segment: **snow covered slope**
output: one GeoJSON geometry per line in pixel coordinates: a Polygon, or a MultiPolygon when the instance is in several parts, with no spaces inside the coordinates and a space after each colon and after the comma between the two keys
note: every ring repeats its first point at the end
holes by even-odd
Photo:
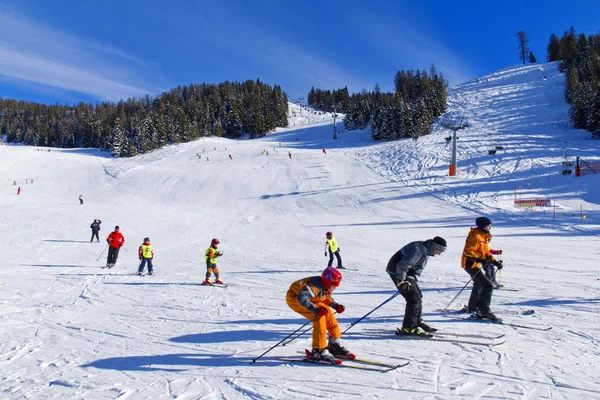
{"type": "MultiPolygon", "coordinates": [[[[553,64],[510,68],[451,90],[451,110],[467,114],[473,127],[460,132],[458,177],[446,177],[450,154],[444,138],[450,134],[438,127],[429,137],[390,143],[373,143],[366,132],[342,132],[332,141],[332,120],[305,120],[259,140],[230,140],[211,138],[159,150],[133,159],[112,159],[95,150],[57,150],[49,152],[21,146],[0,146],[1,201],[0,236],[3,257],[0,263],[0,397],[10,399],[236,399],[375,398],[448,399],[481,398],[600,398],[597,369],[600,359],[598,323],[598,195],[596,176],[577,178],[558,174],[564,146],[574,155],[597,156],[598,145],[567,125],[567,107],[562,101],[563,80],[553,64]],[[334,297],[347,308],[339,318],[342,330],[392,296],[396,290],[384,270],[389,257],[406,243],[439,235],[447,239],[449,251],[430,260],[420,280],[424,295],[424,319],[433,325],[451,331],[504,334],[506,343],[494,347],[442,342],[407,341],[374,334],[371,329],[390,330],[401,325],[405,300],[398,297],[346,332],[343,343],[360,356],[385,362],[412,362],[405,368],[387,373],[297,364],[279,360],[311,346],[309,335],[272,351],[255,363],[251,361],[306,322],[285,305],[285,294],[292,281],[320,273],[327,263],[323,255],[326,230],[338,237],[347,271],[334,297]],[[493,219],[493,246],[504,250],[503,284],[523,290],[495,292],[492,308],[509,322],[554,328],[547,332],[469,322],[436,310],[445,307],[469,279],[459,265],[465,237],[477,216],[484,214],[493,219]],[[105,263],[105,243],[89,243],[91,221],[102,219],[102,240],[118,224],[127,241],[116,267],[109,271],[99,268],[105,263]],[[218,260],[222,279],[231,286],[222,288],[200,286],[205,274],[204,252],[213,237],[219,238],[224,256],[218,260]],[[557,201],[557,217],[549,211],[518,211],[512,207],[515,184],[524,196],[548,196],[557,201]],[[150,236],[154,247],[156,276],[136,277],[137,248],[145,236],[150,236]],[[585,224],[571,213],[581,204],[586,214],[585,224]],[[500,144],[506,149],[490,158],[486,150],[500,144]],[[535,309],[534,315],[520,316],[521,310],[535,309]],[[82,193],[85,203],[80,207],[77,197],[82,193]],[[13,180],[23,189],[18,196],[13,180]]],[[[458,307],[468,299],[466,290],[451,307],[458,307]]]]}

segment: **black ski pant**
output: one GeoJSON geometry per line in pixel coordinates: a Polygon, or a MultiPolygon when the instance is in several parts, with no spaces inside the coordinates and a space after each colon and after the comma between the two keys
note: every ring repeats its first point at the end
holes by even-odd
{"type": "MultiPolygon", "coordinates": [[[[422,292],[416,280],[413,277],[409,276],[405,279],[412,285],[408,290],[400,291],[406,302],[405,313],[402,327],[410,329],[417,328],[422,316],[422,292]]],[[[390,276],[396,288],[401,281],[391,275],[390,276]]]]}
{"type": "Polygon", "coordinates": [[[92,232],[92,235],[90,241],[91,243],[93,240],[95,236],[98,242],[99,240],[99,232],[92,232]]]}
{"type": "Polygon", "coordinates": [[[334,257],[334,254],[337,259],[337,266],[338,268],[342,266],[343,266],[341,256],[339,250],[332,252],[330,248],[329,251],[329,261],[328,266],[332,266],[334,257]]]}
{"type": "Polygon", "coordinates": [[[109,247],[108,255],[107,260],[107,264],[116,264],[120,248],[115,248],[109,247]]]}
{"type": "Polygon", "coordinates": [[[473,268],[473,263],[467,263],[465,270],[472,277],[473,283],[473,287],[468,305],[468,310],[477,310],[483,312],[489,312],[492,295],[494,286],[483,270],[483,268],[473,268]]]}

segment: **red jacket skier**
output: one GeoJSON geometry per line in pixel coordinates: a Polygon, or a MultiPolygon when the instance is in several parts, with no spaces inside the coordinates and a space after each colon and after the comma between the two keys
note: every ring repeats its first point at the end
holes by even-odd
{"type": "Polygon", "coordinates": [[[109,250],[107,259],[107,263],[106,267],[111,268],[115,265],[117,260],[120,248],[124,245],[125,241],[124,236],[120,232],[120,227],[115,225],[115,230],[108,236],[106,240],[109,245],[109,250]]]}

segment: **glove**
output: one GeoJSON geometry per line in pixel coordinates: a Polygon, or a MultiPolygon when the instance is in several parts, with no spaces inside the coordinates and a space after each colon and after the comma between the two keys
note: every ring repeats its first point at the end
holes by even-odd
{"type": "Polygon", "coordinates": [[[491,254],[498,255],[500,255],[504,252],[501,250],[490,250],[491,254]]]}
{"type": "Polygon", "coordinates": [[[223,253],[221,252],[217,252],[216,256],[219,257],[223,255],[223,253]]]}
{"type": "Polygon", "coordinates": [[[316,312],[316,318],[320,318],[327,315],[329,311],[328,310],[328,309],[323,307],[319,307],[316,312]]]}
{"type": "Polygon", "coordinates": [[[142,259],[142,257],[139,257],[140,262],[142,259]]]}
{"type": "Polygon", "coordinates": [[[495,261],[495,259],[491,256],[487,256],[486,259],[485,259],[483,264],[486,265],[492,265],[495,261]]]}
{"type": "Polygon", "coordinates": [[[338,250],[336,251],[341,252],[341,248],[338,247],[338,250]]]}
{"type": "Polygon", "coordinates": [[[327,252],[326,253],[325,251],[324,256],[327,257],[327,252]]]}
{"type": "Polygon", "coordinates": [[[344,306],[340,304],[336,304],[334,308],[335,308],[336,312],[339,314],[343,313],[345,311],[345,307],[344,306]]]}
{"type": "Polygon", "coordinates": [[[123,247],[123,245],[125,244],[121,243],[120,242],[119,247],[123,247]]]}
{"type": "Polygon", "coordinates": [[[501,260],[497,261],[495,261],[491,264],[497,267],[499,271],[500,270],[503,268],[503,261],[501,260]]]}
{"type": "Polygon", "coordinates": [[[402,292],[406,292],[411,290],[412,286],[410,282],[405,280],[402,280],[404,281],[399,282],[397,286],[400,291],[402,292]]]}

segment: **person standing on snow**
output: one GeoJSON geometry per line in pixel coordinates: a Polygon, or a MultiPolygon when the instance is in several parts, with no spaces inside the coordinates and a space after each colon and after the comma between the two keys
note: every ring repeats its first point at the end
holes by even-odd
{"type": "Polygon", "coordinates": [[[422,272],[427,264],[428,258],[443,253],[447,248],[446,240],[436,235],[433,239],[412,242],[403,247],[392,256],[387,265],[386,271],[406,301],[406,306],[402,328],[397,331],[397,335],[413,335],[427,337],[434,336],[430,333],[438,331],[424,322],[422,318],[422,292],[417,282],[417,278],[422,272]]]}
{"type": "Polygon", "coordinates": [[[497,321],[498,319],[490,310],[490,305],[494,287],[492,282],[485,273],[485,267],[498,267],[499,270],[503,267],[502,262],[496,261],[492,254],[489,244],[492,237],[491,232],[492,221],[486,217],[480,217],[476,219],[476,228],[471,228],[466,240],[461,260],[461,266],[471,277],[473,281],[473,287],[467,308],[465,311],[473,313],[473,316],[478,319],[486,319],[492,321],[497,321]]]}
{"type": "Polygon", "coordinates": [[[326,156],[327,152],[326,154],[326,150],[324,147],[322,150],[323,154],[325,154],[326,156]]]}
{"type": "Polygon", "coordinates": [[[20,195],[21,191],[21,189],[19,186],[17,190],[17,195],[20,195]]]}
{"type": "Polygon", "coordinates": [[[333,308],[339,315],[345,311],[345,307],[335,301],[331,296],[333,292],[341,283],[342,277],[340,271],[328,266],[320,276],[311,276],[294,282],[290,287],[286,295],[286,301],[289,307],[313,323],[312,350],[306,357],[316,362],[323,361],[334,363],[334,358],[356,358],[353,354],[340,344],[342,334],[337,320],[331,308],[333,308]],[[329,340],[326,339],[329,332],[329,340]]]}
{"type": "Polygon", "coordinates": [[[83,200],[83,196],[81,194],[79,197],[80,205],[83,205],[84,204],[83,200]]]}
{"type": "Polygon", "coordinates": [[[205,259],[207,270],[206,274],[206,278],[203,282],[203,284],[208,285],[212,285],[210,278],[214,271],[215,279],[216,277],[215,283],[219,284],[223,284],[219,277],[219,270],[217,264],[217,258],[223,255],[223,253],[219,251],[217,246],[221,243],[217,238],[213,238],[210,247],[206,250],[205,255],[205,259]]]}
{"type": "Polygon", "coordinates": [[[332,232],[326,232],[326,238],[325,256],[326,258],[329,252],[329,258],[328,267],[332,266],[333,262],[334,254],[337,260],[337,269],[345,269],[342,264],[342,261],[340,253],[340,248],[337,243],[336,237],[333,237],[332,232]]]}
{"type": "Polygon", "coordinates": [[[100,220],[95,219],[93,223],[90,226],[90,227],[92,231],[92,235],[90,241],[91,243],[93,240],[95,236],[97,240],[98,243],[99,241],[99,231],[101,230],[100,225],[103,222],[100,220]]]}
{"type": "Polygon", "coordinates": [[[115,226],[115,230],[109,234],[106,240],[109,245],[109,250],[107,260],[107,267],[112,268],[116,263],[120,249],[125,244],[125,237],[121,234],[119,226],[115,226]]]}
{"type": "Polygon", "coordinates": [[[148,266],[148,272],[150,275],[154,275],[153,270],[153,263],[152,261],[154,256],[152,246],[150,242],[150,237],[145,237],[143,244],[139,246],[138,252],[138,256],[141,263],[138,269],[138,275],[141,276],[143,275],[144,268],[147,263],[148,266]]]}

